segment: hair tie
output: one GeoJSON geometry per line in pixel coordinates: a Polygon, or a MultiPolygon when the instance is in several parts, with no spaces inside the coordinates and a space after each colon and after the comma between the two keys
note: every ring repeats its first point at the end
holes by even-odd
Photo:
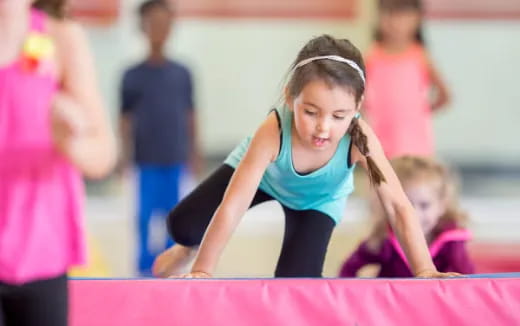
{"type": "Polygon", "coordinates": [[[318,60],[331,60],[344,63],[347,64],[358,72],[364,84],[365,82],[366,84],[365,77],[365,76],[362,69],[361,69],[357,63],[352,60],[336,55],[325,55],[323,56],[318,56],[305,59],[296,64],[292,70],[290,75],[291,75],[295,72],[294,71],[303,66],[311,62],[318,60]]]}

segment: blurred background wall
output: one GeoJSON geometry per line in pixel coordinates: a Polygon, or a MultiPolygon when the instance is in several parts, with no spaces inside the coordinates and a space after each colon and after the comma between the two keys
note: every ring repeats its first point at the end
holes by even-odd
{"type": "MultiPolygon", "coordinates": [[[[324,33],[349,38],[363,50],[369,48],[376,13],[374,0],[357,0],[354,17],[341,19],[294,18],[178,17],[170,44],[170,53],[193,69],[196,88],[197,107],[200,111],[199,121],[202,127],[202,145],[207,156],[221,156],[226,154],[240,138],[250,134],[278,98],[285,73],[300,47],[311,37],[324,33]]],[[[454,99],[448,111],[439,115],[435,123],[436,139],[440,156],[465,165],[503,165],[509,167],[520,165],[520,148],[517,139],[520,135],[517,126],[520,114],[516,106],[520,101],[517,78],[520,73],[520,67],[517,63],[520,56],[520,20],[513,17],[451,18],[445,14],[426,20],[425,30],[428,46],[432,56],[451,89],[454,99]]],[[[89,35],[97,60],[102,87],[109,109],[115,116],[118,106],[117,92],[120,75],[124,68],[142,57],[145,49],[136,20],[135,10],[140,0],[122,0],[120,16],[110,25],[87,25],[89,35]]]]}

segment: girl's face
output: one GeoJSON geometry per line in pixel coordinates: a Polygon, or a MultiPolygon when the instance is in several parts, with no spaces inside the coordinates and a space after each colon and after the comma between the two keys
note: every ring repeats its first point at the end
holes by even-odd
{"type": "Polygon", "coordinates": [[[385,41],[398,43],[400,44],[414,40],[418,28],[421,20],[421,16],[419,11],[411,8],[412,9],[386,10],[382,11],[380,15],[380,23],[379,28],[385,41]]]}
{"type": "Polygon", "coordinates": [[[404,183],[403,185],[406,195],[415,209],[420,221],[421,226],[425,236],[431,233],[438,222],[440,218],[446,211],[446,204],[441,195],[441,189],[442,185],[440,180],[423,179],[421,180],[414,180],[404,183]]]}
{"type": "Polygon", "coordinates": [[[300,94],[294,99],[288,98],[287,102],[290,110],[294,113],[294,125],[297,137],[301,144],[308,148],[319,151],[323,151],[332,148],[336,148],[337,144],[346,133],[351,122],[357,111],[357,107],[354,94],[347,88],[336,86],[330,86],[322,80],[318,79],[308,83],[304,87],[300,94]]]}

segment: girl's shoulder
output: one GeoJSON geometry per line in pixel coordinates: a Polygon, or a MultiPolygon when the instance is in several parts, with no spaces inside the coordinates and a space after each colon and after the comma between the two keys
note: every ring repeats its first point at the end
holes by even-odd
{"type": "Polygon", "coordinates": [[[85,31],[79,23],[71,19],[56,19],[49,16],[47,19],[47,33],[52,38],[56,51],[56,59],[58,71],[60,76],[64,76],[64,70],[68,67],[74,66],[76,63],[80,63],[87,58],[90,52],[89,51],[88,43],[85,31]]]}
{"type": "Polygon", "coordinates": [[[428,63],[428,54],[424,46],[416,42],[411,44],[404,50],[398,53],[389,53],[380,42],[375,42],[365,54],[365,60],[368,64],[379,61],[385,62],[389,61],[391,62],[405,60],[417,60],[424,63],[428,63]]]}
{"type": "Polygon", "coordinates": [[[453,226],[455,227],[445,229],[441,232],[435,235],[434,239],[430,246],[430,251],[434,252],[438,252],[442,250],[449,250],[454,247],[460,246],[464,246],[465,243],[471,240],[473,236],[469,229],[453,226]]]}
{"type": "Polygon", "coordinates": [[[423,63],[424,65],[429,66],[429,55],[427,49],[422,45],[418,43],[414,43],[410,48],[409,53],[410,51],[410,56],[414,56],[417,60],[423,63]]]}
{"type": "Polygon", "coordinates": [[[272,110],[267,117],[260,125],[255,133],[253,137],[252,142],[260,146],[263,152],[269,155],[272,163],[277,159],[281,145],[280,134],[281,130],[279,117],[277,111],[272,110]]]}
{"type": "Polygon", "coordinates": [[[47,30],[49,34],[57,43],[64,44],[68,44],[72,42],[80,42],[86,40],[85,32],[84,31],[80,24],[73,20],[69,19],[56,19],[49,16],[47,19],[47,30]]]}
{"type": "Polygon", "coordinates": [[[384,50],[379,42],[374,42],[368,49],[365,53],[364,58],[365,62],[368,63],[374,60],[376,60],[384,55],[384,50]]]}

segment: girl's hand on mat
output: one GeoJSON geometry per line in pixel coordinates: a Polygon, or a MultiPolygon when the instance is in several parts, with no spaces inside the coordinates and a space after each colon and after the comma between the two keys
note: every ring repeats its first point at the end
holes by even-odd
{"type": "Polygon", "coordinates": [[[195,271],[193,272],[188,273],[175,277],[174,275],[174,278],[212,278],[212,275],[208,273],[200,271],[195,271]]]}
{"type": "Polygon", "coordinates": [[[446,273],[435,271],[437,270],[427,270],[417,273],[416,277],[421,278],[442,278],[455,277],[462,276],[462,274],[451,272],[446,273]]]}

